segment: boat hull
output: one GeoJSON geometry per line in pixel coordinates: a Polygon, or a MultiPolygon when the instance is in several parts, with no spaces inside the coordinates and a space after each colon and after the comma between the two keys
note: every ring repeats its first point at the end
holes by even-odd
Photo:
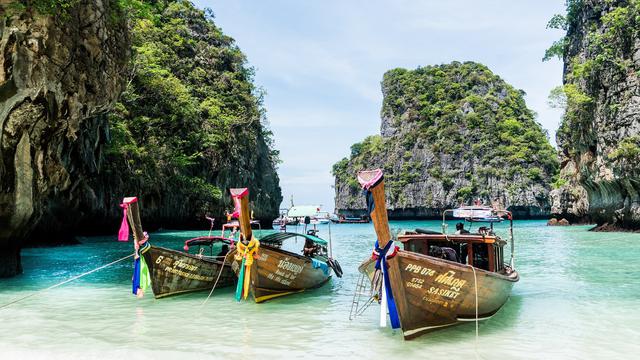
{"type": "Polygon", "coordinates": [[[217,260],[209,259],[166,248],[152,246],[143,255],[149,268],[152,288],[155,298],[162,298],[168,296],[190,292],[212,289],[219,274],[220,276],[216,288],[234,285],[236,278],[229,265],[217,260]]]}
{"type": "MultiPolygon", "coordinates": [[[[320,287],[329,280],[331,270],[325,271],[319,268],[313,268],[311,259],[306,257],[295,254],[265,245],[261,245],[259,252],[259,258],[254,260],[251,270],[250,287],[249,292],[257,303],[263,302],[267,300],[282,296],[300,292],[309,289],[320,287]]],[[[239,271],[241,262],[232,257],[235,253],[235,251],[229,256],[232,260],[231,267],[237,276],[239,271]]]]}
{"type": "MultiPolygon", "coordinates": [[[[519,278],[516,271],[506,274],[494,273],[453,262],[411,252],[400,251],[396,256],[388,260],[390,281],[405,339],[411,339],[427,332],[468,321],[482,320],[491,317],[505,304],[515,283],[519,278]],[[476,309],[476,283],[477,285],[477,314],[476,309]]],[[[360,267],[360,271],[364,273],[371,279],[375,270],[375,261],[367,260],[360,267]]]]}

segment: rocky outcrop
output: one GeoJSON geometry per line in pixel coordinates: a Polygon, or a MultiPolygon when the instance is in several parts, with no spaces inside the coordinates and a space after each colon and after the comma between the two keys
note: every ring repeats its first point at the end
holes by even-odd
{"type": "Polygon", "coordinates": [[[123,71],[126,67],[129,49],[125,22],[112,20],[114,1],[82,1],[63,16],[43,16],[30,10],[5,13],[0,22],[0,203],[0,276],[10,276],[20,271],[19,249],[22,241],[40,224],[45,224],[53,213],[62,216],[60,210],[78,201],[78,193],[82,191],[84,180],[99,168],[101,145],[105,135],[106,119],[103,115],[115,103],[124,85],[123,71]]]}
{"type": "Polygon", "coordinates": [[[552,218],[547,222],[547,226],[569,226],[570,224],[568,220],[564,219],[564,218],[559,220],[555,218],[552,218]]]}
{"type": "Polygon", "coordinates": [[[552,211],[557,217],[565,217],[572,222],[587,222],[609,225],[603,228],[616,229],[640,229],[640,76],[640,1],[612,1],[586,0],[579,2],[570,2],[566,24],[567,34],[564,41],[564,93],[566,109],[557,137],[560,153],[562,186],[552,193],[553,204],[552,211]]]}
{"type": "Polygon", "coordinates": [[[522,92],[513,88],[483,65],[471,62],[418,68],[414,70],[396,69],[386,73],[382,82],[383,102],[381,114],[381,136],[373,136],[351,147],[351,156],[334,165],[336,200],[335,207],[341,213],[354,216],[363,214],[365,207],[364,199],[355,178],[357,171],[366,168],[383,168],[385,172],[389,216],[394,219],[439,218],[443,209],[471,203],[479,199],[484,203],[505,207],[521,218],[534,218],[547,217],[550,212],[549,194],[551,178],[558,169],[555,153],[541,127],[534,119],[534,114],[525,105],[522,92]]]}

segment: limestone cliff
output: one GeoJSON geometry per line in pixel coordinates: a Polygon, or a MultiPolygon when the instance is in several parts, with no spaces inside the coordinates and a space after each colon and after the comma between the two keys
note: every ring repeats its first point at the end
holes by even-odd
{"type": "Polygon", "coordinates": [[[228,187],[247,186],[251,188],[251,200],[257,219],[269,221],[277,216],[281,195],[276,169],[277,151],[273,150],[259,91],[253,85],[251,69],[233,40],[214,25],[212,15],[197,9],[188,1],[40,0],[2,4],[0,36],[0,277],[20,273],[20,248],[29,243],[53,244],[66,241],[80,233],[115,233],[121,213],[117,205],[123,196],[136,195],[142,197],[141,208],[145,223],[150,228],[161,226],[176,228],[206,226],[205,213],[222,219],[224,209],[230,207],[228,187]],[[134,11],[125,7],[135,5],[134,11]]]}
{"type": "Polygon", "coordinates": [[[248,187],[255,217],[269,224],[277,215],[282,196],[276,171],[277,151],[273,150],[259,91],[253,84],[253,71],[235,42],[215,25],[212,14],[196,8],[189,1],[156,1],[150,9],[151,16],[131,19],[132,69],[127,88],[109,118],[111,140],[106,148],[102,175],[90,186],[100,190],[94,211],[78,226],[87,229],[100,223],[104,228],[115,222],[114,213],[122,196],[133,193],[142,197],[141,209],[145,224],[152,227],[190,228],[207,225],[204,214],[222,219],[224,210],[232,207],[228,191],[229,187],[248,187]]]}
{"type": "Polygon", "coordinates": [[[486,204],[497,203],[510,209],[518,216],[528,218],[548,215],[550,208],[549,195],[551,178],[558,169],[555,154],[542,128],[534,119],[534,113],[526,107],[522,91],[513,88],[483,65],[470,62],[463,63],[455,62],[450,64],[424,67],[415,70],[397,69],[387,72],[382,80],[383,104],[381,114],[381,136],[373,136],[351,147],[351,156],[334,165],[336,200],[336,209],[341,213],[355,215],[364,213],[365,204],[355,178],[356,171],[367,168],[384,168],[385,174],[389,214],[391,218],[438,218],[443,210],[480,199],[486,204]]]}
{"type": "Polygon", "coordinates": [[[611,228],[640,228],[640,107],[640,1],[609,1],[586,0],[568,2],[568,13],[562,26],[567,30],[566,37],[560,41],[559,51],[565,62],[564,75],[564,85],[557,93],[566,109],[557,137],[560,152],[561,168],[560,187],[552,192],[554,214],[574,221],[593,222],[611,228]]]}
{"type": "Polygon", "coordinates": [[[20,243],[39,224],[46,224],[51,216],[63,216],[63,209],[78,202],[86,178],[97,171],[100,165],[101,147],[107,123],[104,115],[116,101],[124,85],[123,71],[126,67],[129,52],[126,22],[112,19],[115,1],[107,0],[81,1],[62,16],[48,16],[39,14],[30,8],[8,11],[8,2],[3,2],[0,26],[0,276],[9,276],[21,270],[19,254],[20,243]]]}

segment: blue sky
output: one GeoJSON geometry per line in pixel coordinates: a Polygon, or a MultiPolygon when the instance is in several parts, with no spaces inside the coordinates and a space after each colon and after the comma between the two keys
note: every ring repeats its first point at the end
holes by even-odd
{"type": "Polygon", "coordinates": [[[196,6],[213,8],[216,24],[228,35],[234,38],[256,71],[255,83],[266,90],[265,106],[277,148],[281,151],[280,179],[284,197],[283,206],[287,207],[292,193],[296,204],[322,204],[324,209],[333,210],[334,192],[330,166],[349,154],[350,145],[379,132],[382,97],[380,82],[385,71],[398,67],[413,69],[417,67],[454,61],[475,61],[483,63],[513,86],[526,91],[526,104],[538,114],[537,120],[548,130],[553,144],[561,112],[548,106],[547,99],[550,89],[561,84],[562,64],[558,59],[542,63],[545,48],[564,34],[557,30],[546,29],[546,24],[554,13],[564,13],[563,0],[476,1],[404,1],[294,0],[288,1],[196,0],[196,6]]]}

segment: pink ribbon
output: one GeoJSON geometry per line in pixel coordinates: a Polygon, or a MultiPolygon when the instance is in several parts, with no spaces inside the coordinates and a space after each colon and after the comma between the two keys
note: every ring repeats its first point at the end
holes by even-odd
{"type": "Polygon", "coordinates": [[[121,206],[119,207],[123,208],[123,217],[119,231],[118,236],[118,241],[125,242],[127,242],[129,238],[129,228],[127,218],[127,213],[128,205],[130,204],[124,203],[123,203],[119,205],[121,206]]]}
{"type": "Polygon", "coordinates": [[[383,171],[380,169],[375,169],[377,170],[368,171],[364,171],[360,173],[359,173],[357,177],[359,182],[364,190],[368,190],[374,185],[381,179],[383,175],[383,171]],[[373,177],[372,178],[368,180],[362,176],[365,173],[369,173],[367,174],[373,173],[373,177]]]}
{"type": "Polygon", "coordinates": [[[118,235],[118,241],[127,242],[129,238],[129,228],[127,218],[127,211],[129,204],[133,203],[137,201],[137,197],[125,197],[120,205],[123,210],[123,217],[118,235]]]}
{"type": "Polygon", "coordinates": [[[240,199],[248,195],[249,191],[248,192],[248,188],[237,188],[235,189],[230,189],[230,191],[234,204],[234,212],[231,214],[233,218],[239,218],[240,215],[241,205],[240,199]]]}

